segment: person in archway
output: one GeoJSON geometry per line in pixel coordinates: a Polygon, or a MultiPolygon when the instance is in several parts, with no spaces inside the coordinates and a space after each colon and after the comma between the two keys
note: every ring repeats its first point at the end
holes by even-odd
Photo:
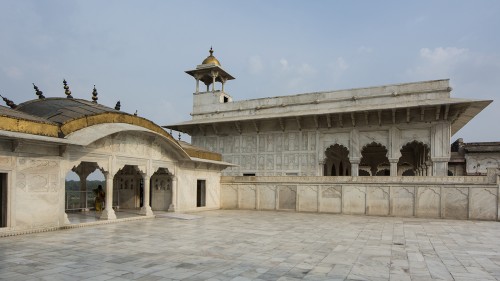
{"type": "Polygon", "coordinates": [[[105,193],[103,189],[102,185],[98,185],[98,189],[94,190],[96,196],[95,199],[95,208],[96,212],[101,212],[103,208],[105,197],[105,193]]]}

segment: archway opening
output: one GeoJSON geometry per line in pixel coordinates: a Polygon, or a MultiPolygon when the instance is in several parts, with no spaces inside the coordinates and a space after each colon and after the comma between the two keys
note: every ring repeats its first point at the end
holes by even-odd
{"type": "Polygon", "coordinates": [[[363,169],[366,173],[366,170],[370,171],[369,175],[382,176],[389,176],[390,172],[388,174],[389,166],[390,166],[389,161],[387,157],[387,151],[386,147],[378,143],[373,142],[363,147],[361,154],[360,166],[359,175],[363,169]]]}
{"type": "Polygon", "coordinates": [[[430,164],[429,150],[428,146],[420,142],[414,141],[406,144],[401,148],[401,157],[400,157],[397,165],[398,167],[398,174],[405,175],[412,175],[408,171],[410,168],[413,172],[413,176],[424,176],[431,175],[430,169],[432,165],[430,164]]]}
{"type": "Polygon", "coordinates": [[[143,178],[140,171],[137,166],[133,165],[126,165],[116,173],[113,179],[113,206],[117,209],[138,209],[143,206],[144,198],[144,185],[143,178]]]}
{"type": "Polygon", "coordinates": [[[348,176],[351,168],[351,164],[348,157],[349,153],[347,148],[339,144],[335,144],[326,149],[325,153],[324,176],[348,176]]]}
{"type": "Polygon", "coordinates": [[[153,175],[151,179],[150,189],[151,188],[150,196],[151,207],[153,211],[167,211],[172,203],[172,188],[173,190],[172,181],[172,175],[167,168],[159,168],[153,175]]]}
{"type": "Polygon", "coordinates": [[[95,162],[82,162],[67,173],[65,180],[65,208],[66,212],[84,211],[95,210],[95,206],[96,190],[100,184],[105,191],[105,180],[104,175],[95,162]]]}

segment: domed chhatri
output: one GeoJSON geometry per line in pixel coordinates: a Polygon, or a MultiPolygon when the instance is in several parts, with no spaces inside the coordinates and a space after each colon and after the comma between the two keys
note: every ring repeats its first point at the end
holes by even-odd
{"type": "Polygon", "coordinates": [[[209,64],[220,66],[222,65],[220,63],[215,56],[213,56],[213,52],[212,46],[209,51],[210,55],[206,58],[203,60],[202,65],[211,65],[209,64]]]}
{"type": "MultiPolygon", "coordinates": [[[[222,85],[220,92],[224,92],[224,86],[227,81],[235,78],[232,76],[223,69],[219,61],[213,54],[214,52],[211,46],[209,51],[210,55],[203,60],[201,64],[196,66],[196,69],[186,71],[186,73],[192,76],[196,79],[196,89],[195,93],[199,93],[200,91],[199,87],[200,81],[207,86],[206,92],[209,92],[209,86],[212,85],[212,92],[216,92],[215,83],[218,82],[222,85]]],[[[230,100],[229,96],[225,99],[221,96],[221,100],[230,100]]]]}

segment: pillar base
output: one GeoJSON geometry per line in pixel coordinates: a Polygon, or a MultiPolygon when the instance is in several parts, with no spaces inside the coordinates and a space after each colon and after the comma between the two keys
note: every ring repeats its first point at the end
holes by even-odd
{"type": "Polygon", "coordinates": [[[64,214],[64,224],[66,225],[70,224],[70,222],[68,218],[68,216],[65,212],[64,214]]]}
{"type": "Polygon", "coordinates": [[[147,216],[152,216],[154,215],[152,210],[150,206],[143,206],[140,211],[139,214],[147,216]]]}
{"type": "Polygon", "coordinates": [[[176,208],[174,204],[170,204],[169,208],[168,209],[169,212],[176,212],[176,208]]]}
{"type": "Polygon", "coordinates": [[[100,217],[100,219],[107,220],[112,220],[117,219],[116,215],[113,209],[111,208],[106,208],[106,209],[102,211],[102,213],[100,217]]]}

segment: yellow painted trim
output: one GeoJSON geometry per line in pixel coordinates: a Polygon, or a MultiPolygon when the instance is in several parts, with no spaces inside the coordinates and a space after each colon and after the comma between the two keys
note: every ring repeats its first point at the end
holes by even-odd
{"type": "Polygon", "coordinates": [[[60,128],[62,133],[66,135],[87,127],[99,124],[110,123],[124,123],[138,126],[143,127],[150,130],[160,134],[173,141],[177,143],[174,138],[163,129],[161,127],[150,121],[141,117],[121,113],[109,112],[83,117],[76,119],[71,120],[62,124],[60,128]]]}
{"type": "Polygon", "coordinates": [[[5,116],[0,116],[0,130],[1,130],[38,135],[54,137],[58,137],[59,129],[57,125],[53,124],[49,124],[32,121],[5,116]]]}
{"type": "Polygon", "coordinates": [[[196,150],[196,149],[187,148],[183,148],[188,154],[189,156],[197,158],[205,159],[207,160],[222,161],[222,157],[221,154],[216,153],[212,152],[196,150]]]}

